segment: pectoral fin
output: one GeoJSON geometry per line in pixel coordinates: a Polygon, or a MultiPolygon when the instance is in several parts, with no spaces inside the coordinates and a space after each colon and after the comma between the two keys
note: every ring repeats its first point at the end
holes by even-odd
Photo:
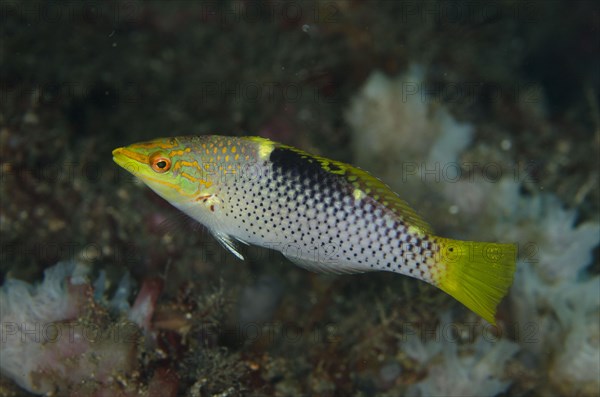
{"type": "Polygon", "coordinates": [[[239,252],[238,246],[237,248],[237,243],[241,243],[247,245],[247,243],[241,240],[235,238],[227,234],[220,232],[212,231],[211,233],[220,244],[238,258],[238,259],[243,260],[246,258],[239,252]]]}

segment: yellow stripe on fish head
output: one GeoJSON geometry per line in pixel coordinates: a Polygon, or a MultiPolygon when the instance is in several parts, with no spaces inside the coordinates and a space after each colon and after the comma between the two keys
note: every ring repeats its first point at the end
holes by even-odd
{"type": "Polygon", "coordinates": [[[197,197],[208,194],[213,182],[209,179],[210,175],[204,170],[192,147],[176,138],[159,138],[151,141],[133,144],[126,147],[118,148],[112,152],[114,161],[123,168],[141,180],[159,195],[174,204],[187,202],[193,200],[197,197]]]}

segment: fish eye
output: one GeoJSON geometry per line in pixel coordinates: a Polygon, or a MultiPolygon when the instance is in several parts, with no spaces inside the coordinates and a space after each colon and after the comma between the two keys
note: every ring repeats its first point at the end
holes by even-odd
{"type": "Polygon", "coordinates": [[[150,165],[153,170],[158,173],[164,173],[168,171],[170,169],[171,165],[171,160],[160,153],[156,153],[150,157],[150,165]]]}

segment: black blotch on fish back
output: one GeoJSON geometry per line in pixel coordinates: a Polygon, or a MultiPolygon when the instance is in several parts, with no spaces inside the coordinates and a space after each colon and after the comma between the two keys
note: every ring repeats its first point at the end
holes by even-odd
{"type": "MultiPolygon", "coordinates": [[[[347,182],[344,178],[336,174],[333,174],[324,169],[319,160],[307,155],[288,148],[276,148],[271,152],[269,160],[272,162],[273,177],[282,176],[287,180],[292,182],[294,193],[291,200],[303,205],[309,199],[318,195],[323,203],[325,198],[331,198],[331,203],[341,200],[344,196],[348,196],[352,197],[353,186],[347,182]]],[[[324,204],[324,210],[333,204],[324,204]]]]}
{"type": "Polygon", "coordinates": [[[282,175],[287,178],[295,179],[301,184],[303,192],[322,193],[323,189],[329,189],[329,197],[338,192],[344,195],[352,194],[353,188],[343,178],[324,169],[319,160],[307,155],[288,148],[275,148],[271,153],[269,159],[272,163],[274,175],[282,175]]]}
{"type": "Polygon", "coordinates": [[[270,161],[272,162],[274,169],[282,174],[287,174],[293,177],[297,177],[306,176],[313,177],[318,180],[325,180],[330,179],[331,175],[326,171],[322,167],[316,160],[301,154],[293,150],[285,148],[275,148],[270,155],[270,161]]]}

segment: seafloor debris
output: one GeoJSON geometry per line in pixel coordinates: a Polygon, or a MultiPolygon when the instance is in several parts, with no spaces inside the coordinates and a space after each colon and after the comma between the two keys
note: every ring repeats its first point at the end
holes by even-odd
{"type": "Polygon", "coordinates": [[[32,393],[41,394],[108,396],[116,395],[125,396],[175,396],[179,379],[166,367],[158,365],[149,379],[140,378],[141,357],[144,353],[140,342],[150,339],[150,322],[161,287],[154,281],[144,282],[133,306],[129,308],[128,300],[130,293],[126,276],[121,282],[113,299],[106,305],[94,298],[103,296],[102,275],[96,283],[96,292],[87,277],[88,267],[74,262],[63,262],[46,270],[43,283],[35,285],[9,278],[0,290],[0,320],[2,336],[0,344],[0,370],[7,376],[32,393]],[[116,314],[110,315],[109,308],[120,308],[116,314]]]}

